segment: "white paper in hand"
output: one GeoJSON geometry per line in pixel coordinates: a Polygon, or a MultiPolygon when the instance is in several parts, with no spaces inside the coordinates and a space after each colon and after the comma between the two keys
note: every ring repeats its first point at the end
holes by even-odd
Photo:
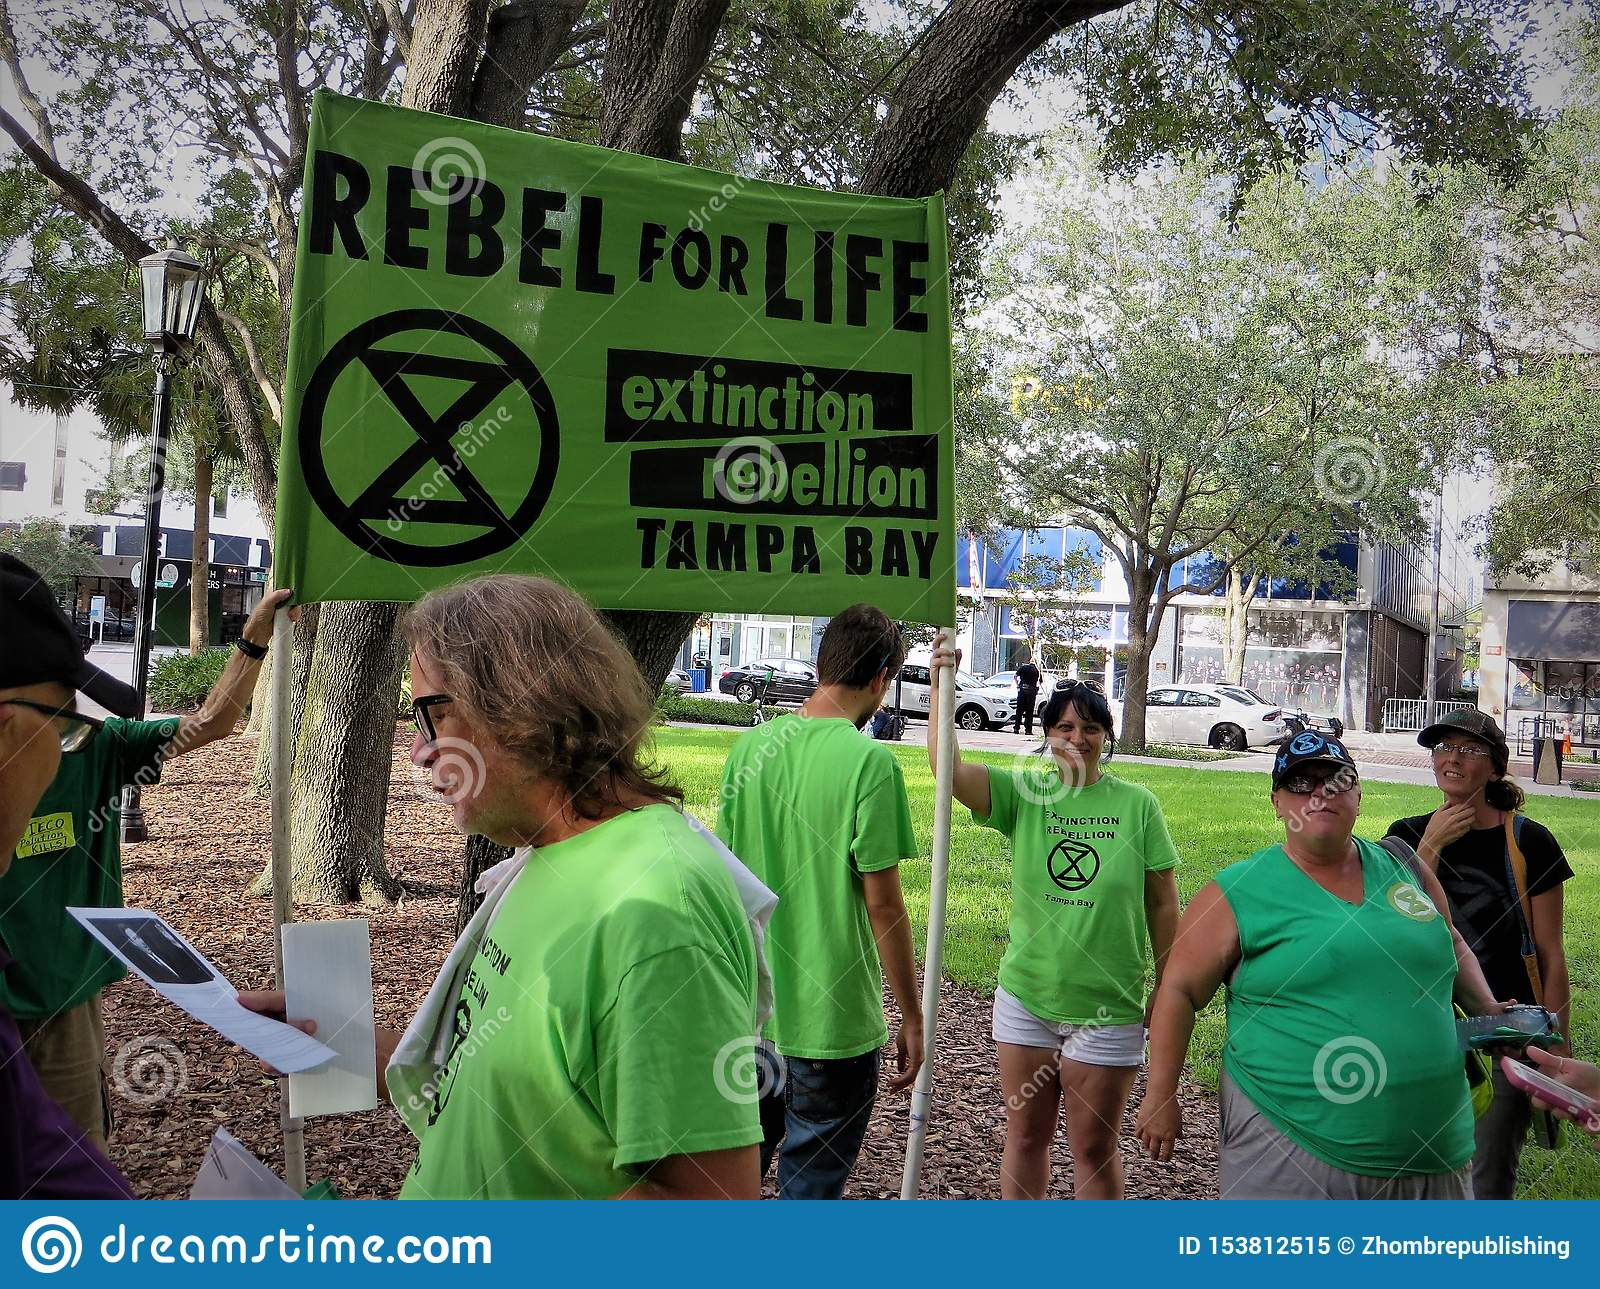
{"type": "Polygon", "coordinates": [[[376,1061],[369,923],[361,919],[284,924],[282,928],[284,976],[287,1015],[315,1021],[317,1036],[338,1054],[332,1062],[312,1072],[293,1074],[289,1080],[289,1113],[298,1118],[371,1109],[377,1105],[376,1061]]]}
{"type": "Polygon", "coordinates": [[[196,949],[157,914],[139,909],[69,907],[67,911],[109,952],[150,984],[156,992],[271,1066],[288,1074],[314,1069],[334,1059],[334,1050],[298,1029],[245,1008],[236,1000],[237,989],[196,949]]]}
{"type": "Polygon", "coordinates": [[[195,1200],[297,1200],[302,1198],[224,1128],[217,1128],[209,1146],[206,1157],[192,1184],[188,1199],[195,1200]]]}

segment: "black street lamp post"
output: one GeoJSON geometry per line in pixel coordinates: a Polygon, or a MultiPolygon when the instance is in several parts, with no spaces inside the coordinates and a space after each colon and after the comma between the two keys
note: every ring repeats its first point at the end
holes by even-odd
{"type": "MultiPolygon", "coordinates": [[[[148,714],[146,694],[159,573],[160,518],[164,486],[165,464],[171,418],[170,383],[178,361],[191,343],[203,295],[204,281],[201,262],[182,252],[169,249],[140,260],[144,332],[155,351],[156,376],[152,410],[152,441],[145,512],[145,530],[139,594],[139,615],[135,630],[133,683],[139,698],[141,716],[148,714]]],[[[147,835],[138,784],[126,788],[120,811],[121,839],[125,842],[145,841],[147,835]]],[[[209,504],[209,498],[195,497],[196,506],[209,504]]]]}

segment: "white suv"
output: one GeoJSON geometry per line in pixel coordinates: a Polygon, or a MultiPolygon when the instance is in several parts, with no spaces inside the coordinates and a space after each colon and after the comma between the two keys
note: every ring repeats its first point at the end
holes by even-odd
{"type": "MultiPolygon", "coordinates": [[[[986,688],[975,676],[963,670],[956,673],[957,688],[955,710],[955,723],[958,728],[973,731],[997,727],[1011,721],[1015,695],[1004,696],[986,688]]],[[[917,661],[907,661],[896,680],[891,682],[885,704],[907,716],[928,719],[930,705],[930,680],[929,659],[925,656],[917,661]],[[899,697],[896,705],[897,684],[899,697]]]]}

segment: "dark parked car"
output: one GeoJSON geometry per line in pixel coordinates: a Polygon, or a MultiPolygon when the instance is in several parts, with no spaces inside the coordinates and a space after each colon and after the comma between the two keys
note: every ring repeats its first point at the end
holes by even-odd
{"type": "Polygon", "coordinates": [[[765,658],[724,670],[717,681],[721,693],[731,694],[741,702],[753,702],[766,685],[766,702],[797,706],[809,697],[818,684],[818,673],[812,664],[791,658],[765,658]],[[768,687],[768,675],[772,678],[768,687]]]}

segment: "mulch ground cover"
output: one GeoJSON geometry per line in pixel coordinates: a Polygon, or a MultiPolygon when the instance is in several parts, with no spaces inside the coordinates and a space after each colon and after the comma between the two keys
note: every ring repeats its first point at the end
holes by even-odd
{"type": "MultiPolygon", "coordinates": [[[[112,1156],[141,1197],[173,1198],[185,1195],[215,1127],[224,1126],[276,1169],[283,1167],[278,1092],[257,1062],[153,993],[143,982],[131,978],[109,988],[104,1000],[114,1079],[112,1156]]],[[[191,939],[240,988],[271,986],[271,902],[244,894],[266,861],[269,842],[268,806],[248,793],[254,741],[239,735],[167,764],[162,782],[143,794],[152,840],[124,849],[126,903],[159,912],[191,939]]],[[[401,1029],[425,993],[451,944],[461,848],[445,808],[416,790],[405,757],[406,740],[397,735],[388,814],[386,860],[406,894],[396,905],[299,908],[301,920],[363,916],[370,920],[377,1022],[401,1029]]],[[[934,1117],[928,1134],[923,1193],[934,1198],[998,1198],[1004,1120],[986,998],[947,985],[940,1034],[934,1117]]],[[[305,1126],[309,1178],[330,1178],[349,1199],[394,1197],[414,1156],[412,1139],[392,1110],[382,1105],[375,1111],[314,1119],[305,1126]]],[[[1130,1198],[1214,1198],[1217,1110],[1214,1097],[1185,1085],[1186,1137],[1172,1165],[1156,1165],[1141,1156],[1132,1137],[1132,1110],[1123,1124],[1123,1152],[1130,1198]]],[[[907,1122],[906,1097],[882,1095],[848,1194],[856,1198],[898,1196],[907,1122]]],[[[1071,1160],[1063,1132],[1057,1139],[1053,1194],[1071,1196],[1071,1160]]]]}

